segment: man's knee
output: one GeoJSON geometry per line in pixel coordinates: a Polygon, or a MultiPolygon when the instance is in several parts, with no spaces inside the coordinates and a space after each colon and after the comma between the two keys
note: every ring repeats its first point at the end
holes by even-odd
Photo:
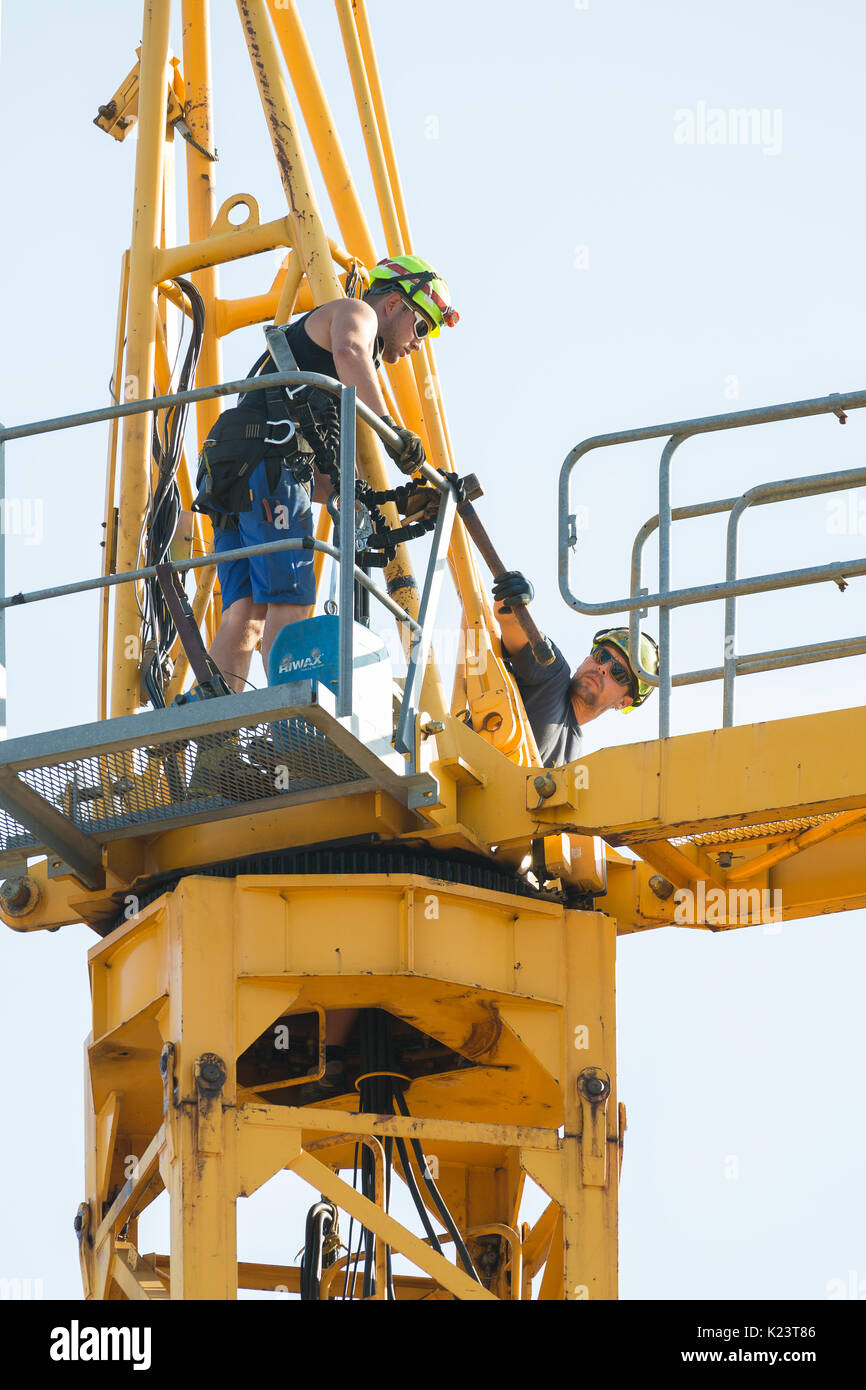
{"type": "Polygon", "coordinates": [[[304,620],[310,615],[312,605],[302,605],[283,603],[268,605],[267,624],[269,630],[276,628],[277,630],[286,624],[304,620]]]}
{"type": "Polygon", "coordinates": [[[254,603],[251,597],[245,597],[235,601],[231,606],[223,611],[221,626],[225,629],[245,648],[254,649],[261,639],[264,630],[267,612],[266,605],[254,603]]]}

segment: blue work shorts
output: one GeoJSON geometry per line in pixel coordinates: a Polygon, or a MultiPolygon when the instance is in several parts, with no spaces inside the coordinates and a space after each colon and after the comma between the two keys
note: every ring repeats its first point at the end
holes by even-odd
{"type": "MultiPolygon", "coordinates": [[[[284,464],[276,489],[268,489],[266,468],[263,460],[250,476],[251,509],[238,515],[239,531],[228,531],[214,525],[214,548],[217,553],[288,538],[314,537],[313,516],[308,491],[297,483],[284,464]]],[[[314,604],[316,595],[312,550],[287,550],[218,563],[218,575],[224,610],[243,597],[251,597],[256,604],[284,603],[304,606],[314,604]]]]}

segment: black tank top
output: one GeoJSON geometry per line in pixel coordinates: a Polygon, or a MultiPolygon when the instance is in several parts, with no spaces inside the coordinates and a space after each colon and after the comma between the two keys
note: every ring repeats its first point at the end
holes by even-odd
{"type": "MultiPolygon", "coordinates": [[[[314,372],[339,380],[334,358],[331,352],[314,342],[310,337],[306,328],[306,322],[313,310],[290,324],[286,331],[286,339],[300,370],[314,372]]],[[[239,398],[238,404],[254,409],[264,409],[264,397],[266,393],[262,391],[255,391],[239,398]]],[[[269,354],[267,360],[261,370],[262,375],[275,372],[278,368],[269,354]]],[[[377,345],[374,340],[373,356],[378,369],[377,345]]]]}
{"type": "MultiPolygon", "coordinates": [[[[316,372],[339,380],[334,358],[331,352],[314,342],[310,337],[306,328],[306,322],[310,315],[309,312],[290,324],[286,332],[286,339],[300,370],[316,372]]],[[[274,370],[274,365],[272,359],[266,366],[265,370],[274,370]]]]}

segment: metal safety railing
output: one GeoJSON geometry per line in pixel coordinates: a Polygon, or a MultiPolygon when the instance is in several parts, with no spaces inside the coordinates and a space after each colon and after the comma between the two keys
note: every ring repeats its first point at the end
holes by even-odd
{"type": "Polygon", "coordinates": [[[631,660],[640,678],[659,689],[659,737],[669,737],[672,687],[723,680],[723,727],[733,723],[735,676],[866,653],[866,636],[740,655],[735,650],[738,597],[832,581],[844,588],[848,579],[866,573],[866,556],[746,578],[737,576],[739,523],[747,507],[853,488],[866,484],[866,468],[840,471],[756,486],[741,495],[683,507],[671,508],[671,466],[674,453],[687,439],[700,434],[833,413],[844,425],[848,411],[866,407],[866,392],[855,392],[647,427],[587,438],[569,452],[560,471],[558,502],[558,556],[560,593],[571,608],[588,616],[628,613],[630,652],[640,652],[641,621],[651,608],[659,608],[659,674],[644,671],[636,655],[631,660]],[[666,437],[659,465],[659,511],[639,529],[632,550],[630,593],[623,598],[596,603],[583,600],[570,590],[570,555],[577,542],[577,514],[569,510],[571,476],[579,461],[592,449],[666,437]],[[725,582],[670,589],[672,522],[729,511],[725,582]],[[676,607],[725,600],[724,648],[722,666],[672,674],[669,612],[676,607]],[[659,573],[656,593],[641,586],[644,543],[656,528],[659,533],[659,573]]]}
{"type": "MultiPolygon", "coordinates": [[[[398,752],[407,755],[407,773],[415,773],[415,744],[413,730],[456,509],[455,490],[441,474],[425,463],[419,473],[441,493],[417,621],[379,588],[355,562],[355,524],[338,527],[337,546],[311,539],[288,539],[170,562],[164,568],[182,572],[231,560],[285,550],[302,549],[323,551],[339,564],[337,717],[352,714],[354,583],[358,582],[401,623],[407,623],[410,633],[406,678],[396,726],[394,745],[398,752]]],[[[374,412],[356,398],[355,388],[317,373],[280,371],[257,377],[140,400],[11,427],[0,426],[0,499],[5,498],[5,445],[9,441],[220,397],[279,387],[315,386],[338,397],[340,406],[340,496],[354,498],[356,434],[358,416],[387,444],[398,446],[398,437],[374,412]]],[[[5,535],[0,527],[0,728],[6,736],[6,678],[5,611],[10,608],[71,594],[145,580],[157,574],[154,566],[8,596],[5,592],[5,535]]]]}

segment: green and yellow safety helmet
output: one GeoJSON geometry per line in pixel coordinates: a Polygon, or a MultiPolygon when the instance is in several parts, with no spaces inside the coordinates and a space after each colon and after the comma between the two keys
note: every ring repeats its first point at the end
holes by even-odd
{"type": "MultiPolygon", "coordinates": [[[[593,648],[600,645],[614,646],[619,649],[626,659],[632,672],[637,690],[632,686],[632,704],[625,707],[626,711],[636,708],[644,702],[656,687],[635,676],[630,657],[629,632],[625,627],[599,631],[593,638],[593,648]]],[[[640,664],[644,670],[654,675],[659,673],[659,651],[656,642],[646,632],[641,632],[640,641],[640,664]]]]}
{"type": "Polygon", "coordinates": [[[370,289],[386,286],[401,293],[415,304],[432,321],[430,336],[439,336],[442,324],[454,327],[459,320],[459,314],[450,306],[450,295],[447,285],[437,274],[431,265],[421,258],[407,255],[384,259],[370,270],[370,289]]]}

